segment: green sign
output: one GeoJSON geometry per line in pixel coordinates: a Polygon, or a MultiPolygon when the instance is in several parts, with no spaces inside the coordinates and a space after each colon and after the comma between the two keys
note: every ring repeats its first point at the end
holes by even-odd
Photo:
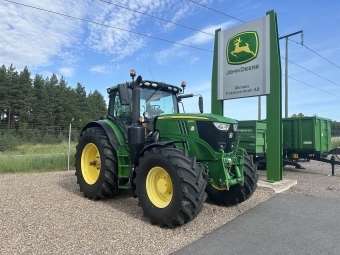
{"type": "Polygon", "coordinates": [[[226,48],[226,57],[229,65],[237,65],[246,63],[256,58],[258,53],[259,45],[259,40],[258,35],[256,31],[246,31],[237,34],[233,36],[228,40],[226,48]]]}

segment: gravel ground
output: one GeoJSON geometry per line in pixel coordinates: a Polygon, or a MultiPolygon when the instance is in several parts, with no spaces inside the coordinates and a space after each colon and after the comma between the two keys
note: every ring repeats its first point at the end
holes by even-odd
{"type": "Polygon", "coordinates": [[[249,200],[237,206],[229,207],[222,207],[206,203],[201,213],[190,223],[175,229],[160,228],[156,225],[151,225],[148,218],[144,217],[142,209],[137,206],[138,200],[132,197],[130,191],[126,191],[117,197],[109,200],[93,201],[86,199],[79,191],[73,171],[33,174],[12,174],[0,175],[0,254],[167,254],[176,250],[199,238],[238,216],[251,208],[275,195],[271,190],[259,188],[249,200]]]}
{"type": "MultiPolygon", "coordinates": [[[[0,175],[0,254],[168,254],[194,241],[224,224],[234,219],[251,208],[275,195],[273,191],[267,188],[258,188],[250,199],[243,203],[236,206],[228,207],[217,206],[206,202],[203,211],[190,223],[175,229],[160,228],[155,225],[151,225],[148,218],[144,217],[141,208],[137,206],[138,200],[131,197],[130,191],[125,191],[116,198],[100,201],[92,201],[83,197],[79,191],[73,171],[33,174],[12,174],[0,175]]],[[[335,198],[340,199],[340,168],[335,169],[338,176],[328,176],[331,172],[331,166],[327,164],[312,161],[301,164],[308,169],[301,170],[290,167],[284,167],[284,178],[297,179],[299,184],[284,193],[288,193],[335,198]]],[[[262,179],[265,179],[265,171],[259,171],[262,179]]]]}
{"type": "MultiPolygon", "coordinates": [[[[283,193],[298,194],[308,196],[331,198],[340,199],[340,166],[335,165],[335,174],[336,175],[332,176],[332,169],[331,164],[315,161],[308,162],[298,162],[307,169],[296,169],[292,166],[288,166],[284,167],[283,174],[283,178],[292,179],[298,180],[296,181],[299,183],[283,193]]],[[[261,175],[264,173],[260,173],[261,175]]]]}

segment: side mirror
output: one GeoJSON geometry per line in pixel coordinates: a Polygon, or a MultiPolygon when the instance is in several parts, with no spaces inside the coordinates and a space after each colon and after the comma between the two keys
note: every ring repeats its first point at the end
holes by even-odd
{"type": "Polygon", "coordinates": [[[199,96],[198,105],[199,103],[199,109],[200,113],[203,113],[203,97],[201,96],[199,96]]]}
{"type": "Polygon", "coordinates": [[[179,95],[177,98],[178,101],[182,101],[180,100],[184,98],[189,98],[195,96],[192,94],[181,94],[183,95],[179,95]]]}
{"type": "Polygon", "coordinates": [[[130,105],[131,102],[128,91],[128,84],[124,83],[126,84],[119,84],[118,86],[118,90],[120,102],[121,105],[130,105]]]}

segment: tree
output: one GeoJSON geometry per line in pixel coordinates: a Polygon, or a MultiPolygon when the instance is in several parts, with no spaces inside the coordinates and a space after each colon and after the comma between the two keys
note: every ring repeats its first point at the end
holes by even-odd
{"type": "Polygon", "coordinates": [[[6,106],[7,108],[6,102],[8,94],[7,89],[8,91],[7,80],[7,71],[5,66],[3,64],[0,68],[0,126],[1,128],[4,124],[6,120],[6,106]]]}
{"type": "Polygon", "coordinates": [[[18,72],[14,69],[16,69],[11,63],[11,65],[7,70],[6,76],[7,76],[6,82],[5,86],[7,86],[6,90],[7,94],[6,96],[7,100],[5,100],[5,111],[7,118],[7,127],[10,128],[14,128],[14,126],[16,118],[16,109],[15,109],[17,101],[16,100],[16,94],[20,87],[18,82],[19,78],[18,72]]]}
{"type": "Polygon", "coordinates": [[[15,115],[17,119],[17,123],[19,127],[22,127],[23,125],[28,126],[28,121],[29,121],[32,103],[32,80],[30,77],[31,75],[26,66],[23,71],[20,72],[16,86],[18,89],[14,95],[13,96],[13,106],[15,110],[15,115]]]}
{"type": "Polygon", "coordinates": [[[37,74],[34,79],[33,83],[32,94],[33,101],[32,103],[32,107],[33,127],[36,128],[40,128],[45,129],[48,125],[50,114],[48,110],[48,101],[49,99],[47,95],[47,89],[46,91],[45,81],[42,76],[37,74]]]}
{"type": "Polygon", "coordinates": [[[91,120],[90,121],[99,119],[99,117],[107,115],[107,108],[106,103],[102,94],[96,90],[92,93],[91,91],[89,94],[87,98],[87,119],[91,120]]]}

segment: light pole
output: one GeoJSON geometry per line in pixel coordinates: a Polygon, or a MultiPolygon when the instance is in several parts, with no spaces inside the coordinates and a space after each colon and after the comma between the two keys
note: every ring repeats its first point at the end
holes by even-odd
{"type": "Polygon", "coordinates": [[[288,39],[289,37],[294,35],[302,33],[301,34],[301,43],[303,46],[303,30],[283,36],[279,37],[279,40],[284,39],[285,37],[286,41],[286,49],[285,66],[285,118],[288,118],[288,39]]]}

